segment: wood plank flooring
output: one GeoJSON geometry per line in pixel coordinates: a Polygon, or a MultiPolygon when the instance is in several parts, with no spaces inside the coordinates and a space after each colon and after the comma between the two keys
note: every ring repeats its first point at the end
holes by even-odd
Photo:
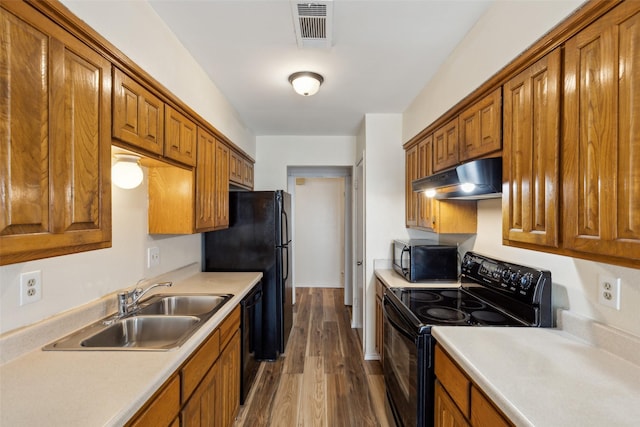
{"type": "Polygon", "coordinates": [[[274,362],[263,362],[251,391],[236,420],[235,427],[278,426],[286,427],[313,426],[329,427],[338,426],[389,426],[385,411],[384,381],[379,361],[364,361],[360,342],[355,331],[350,326],[350,313],[344,305],[343,289],[326,288],[298,288],[296,292],[296,300],[292,332],[284,355],[274,362]]]}

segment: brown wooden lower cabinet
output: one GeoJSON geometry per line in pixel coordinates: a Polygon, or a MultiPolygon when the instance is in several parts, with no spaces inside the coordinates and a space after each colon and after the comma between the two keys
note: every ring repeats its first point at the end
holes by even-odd
{"type": "Polygon", "coordinates": [[[376,300],[375,323],[376,321],[375,345],[376,351],[379,355],[381,364],[383,364],[384,358],[384,333],[383,326],[384,322],[383,305],[383,300],[385,285],[378,279],[376,279],[376,300]]]}
{"type": "Polygon", "coordinates": [[[493,404],[439,345],[436,345],[435,356],[435,372],[436,376],[434,422],[435,427],[454,427],[465,426],[482,427],[486,426],[497,427],[514,426],[493,404]]]}
{"type": "Polygon", "coordinates": [[[152,426],[215,427],[227,427],[232,426],[239,409],[240,391],[240,309],[238,305],[234,310],[178,370],[126,425],[134,427],[152,426]]]}
{"type": "Polygon", "coordinates": [[[436,426],[445,427],[466,427],[470,425],[463,414],[445,390],[439,381],[436,381],[435,387],[434,424],[436,426]]]}

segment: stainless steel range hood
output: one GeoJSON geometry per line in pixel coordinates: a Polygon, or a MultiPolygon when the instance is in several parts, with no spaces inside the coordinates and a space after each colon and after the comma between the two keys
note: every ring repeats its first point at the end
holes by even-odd
{"type": "Polygon", "coordinates": [[[502,158],[488,158],[472,161],[412,182],[413,192],[420,192],[430,190],[435,190],[435,199],[442,199],[475,200],[501,197],[502,185],[502,158]]]}

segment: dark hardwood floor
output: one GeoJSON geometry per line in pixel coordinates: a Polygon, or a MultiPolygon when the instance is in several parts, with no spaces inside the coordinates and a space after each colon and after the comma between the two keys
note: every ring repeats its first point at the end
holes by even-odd
{"type": "Polygon", "coordinates": [[[240,410],[235,426],[269,426],[389,426],[384,407],[384,383],[380,363],[376,361],[364,361],[360,342],[355,331],[350,326],[350,313],[344,305],[343,289],[327,288],[299,288],[296,292],[293,327],[285,355],[275,362],[263,362],[254,385],[245,404],[240,410]]]}

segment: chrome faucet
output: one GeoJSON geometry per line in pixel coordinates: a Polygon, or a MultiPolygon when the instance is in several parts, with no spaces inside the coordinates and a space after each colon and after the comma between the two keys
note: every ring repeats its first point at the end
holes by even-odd
{"type": "Polygon", "coordinates": [[[147,293],[151,290],[157,287],[163,286],[170,287],[172,286],[172,282],[160,282],[151,285],[145,289],[140,288],[136,288],[130,291],[118,293],[118,316],[123,316],[132,312],[137,306],[138,301],[147,293]]]}

